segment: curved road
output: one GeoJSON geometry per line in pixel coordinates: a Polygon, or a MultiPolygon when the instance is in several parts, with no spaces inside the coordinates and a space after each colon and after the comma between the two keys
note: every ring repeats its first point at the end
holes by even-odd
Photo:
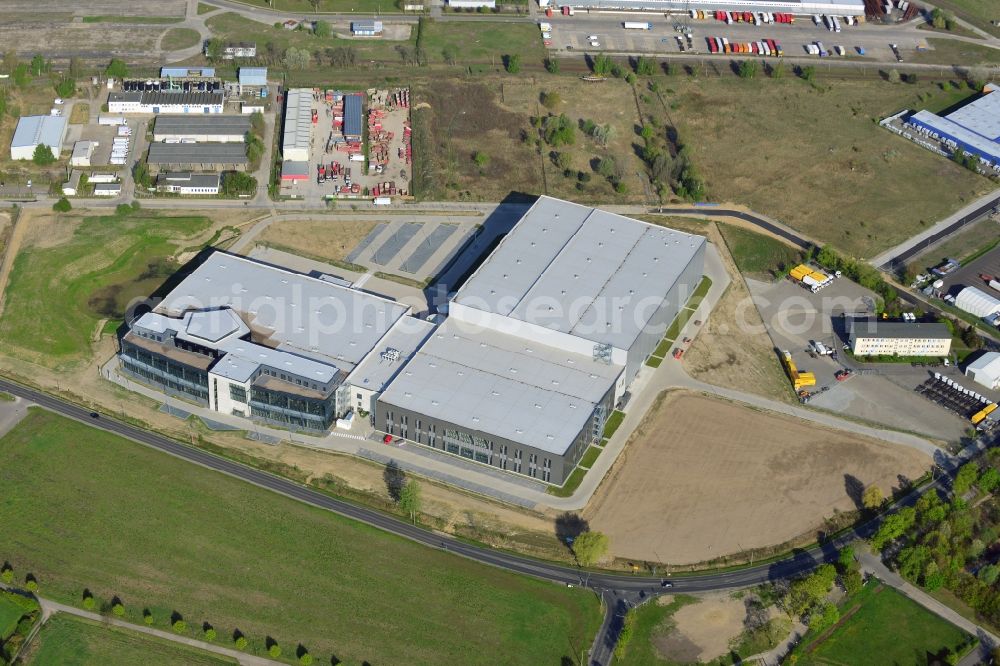
{"type": "Polygon", "coordinates": [[[739,210],[727,209],[714,206],[696,208],[669,208],[661,207],[656,209],[656,213],[676,215],[695,215],[707,217],[735,217],[767,231],[788,241],[804,250],[809,250],[813,247],[813,243],[798,235],[786,227],[778,225],[762,217],[739,210]]]}
{"type": "MultiPolygon", "coordinates": [[[[440,549],[486,564],[560,584],[586,587],[601,595],[605,608],[605,620],[591,651],[590,663],[595,666],[608,664],[621,627],[622,619],[627,609],[667,591],[663,577],[592,572],[576,568],[537,560],[468,543],[415,526],[377,511],[334,498],[284,478],[215,455],[169,438],[105,416],[93,418],[87,409],[1,378],[0,389],[30,401],[44,408],[205,467],[237,478],[308,504],[325,509],[430,547],[440,549]]],[[[674,590],[692,593],[746,587],[773,580],[797,576],[834,557],[841,546],[857,538],[869,535],[877,526],[877,519],[822,545],[798,552],[782,560],[730,571],[672,577],[674,590]]],[[[938,488],[946,477],[942,477],[921,491],[938,488]]],[[[904,502],[914,502],[917,494],[913,492],[904,502]]]]}

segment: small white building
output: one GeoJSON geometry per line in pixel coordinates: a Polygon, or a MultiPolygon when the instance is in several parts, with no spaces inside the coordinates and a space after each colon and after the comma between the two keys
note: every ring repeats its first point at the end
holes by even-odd
{"type": "Polygon", "coordinates": [[[121,194],[121,183],[99,183],[94,185],[94,196],[115,197],[121,194]]]}
{"type": "Polygon", "coordinates": [[[482,8],[495,9],[496,5],[495,0],[447,0],[448,6],[458,9],[475,8],[475,9],[482,8]]]}
{"type": "Polygon", "coordinates": [[[60,155],[67,129],[67,119],[63,116],[28,116],[20,118],[11,141],[10,152],[12,160],[32,160],[35,150],[40,145],[47,145],[57,159],[60,155]]]}
{"type": "Polygon", "coordinates": [[[876,319],[849,319],[846,324],[852,353],[857,356],[929,356],[944,357],[950,353],[952,337],[950,330],[943,323],[926,323],[885,321],[876,319]]]}
{"type": "Polygon", "coordinates": [[[109,173],[91,173],[88,180],[92,184],[100,184],[115,183],[119,181],[117,175],[109,173]]]}
{"type": "Polygon", "coordinates": [[[990,295],[975,287],[966,287],[960,291],[955,300],[955,306],[962,310],[980,318],[985,318],[1000,312],[1000,300],[990,295]]]}
{"type": "Polygon", "coordinates": [[[158,175],[156,182],[157,191],[175,193],[182,195],[218,195],[220,190],[220,174],[216,173],[169,172],[158,175]]]}
{"type": "Polygon", "coordinates": [[[353,21],[351,24],[351,31],[353,36],[380,36],[383,32],[383,21],[367,19],[365,20],[353,21]]]}
{"type": "Polygon", "coordinates": [[[75,167],[90,167],[93,154],[95,149],[100,144],[95,141],[76,141],[70,160],[70,166],[75,167]]]}
{"type": "Polygon", "coordinates": [[[76,196],[79,191],[79,185],[81,178],[81,172],[73,169],[69,181],[62,185],[62,194],[66,196],[76,196]]]}
{"type": "Polygon", "coordinates": [[[1000,387],[1000,353],[994,352],[987,352],[968,365],[965,370],[966,375],[979,384],[989,389],[994,390],[1000,387]]]}

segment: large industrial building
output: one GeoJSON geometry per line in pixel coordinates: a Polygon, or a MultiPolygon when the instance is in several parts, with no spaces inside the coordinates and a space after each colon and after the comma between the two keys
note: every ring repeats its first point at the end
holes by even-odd
{"type": "Polygon", "coordinates": [[[251,127],[250,117],[243,115],[161,115],[156,118],[152,138],[157,142],[198,142],[243,143],[251,127]]]}
{"type": "Polygon", "coordinates": [[[703,238],[544,196],[533,205],[452,298],[444,321],[415,318],[408,307],[361,291],[333,276],[309,276],[217,252],[185,278],[153,311],[137,319],[121,342],[121,367],[131,376],[220,412],[321,432],[351,412],[370,415],[377,431],[468,460],[554,484],[562,484],[590,445],[601,437],[606,419],[701,279],[706,242],[703,238]]]}
{"type": "Polygon", "coordinates": [[[246,146],[242,143],[161,143],[150,143],[147,159],[148,164],[159,169],[206,170],[245,170],[249,162],[246,153],[246,146]]]}
{"type": "Polygon", "coordinates": [[[223,113],[224,103],[224,95],[223,91],[199,92],[157,91],[124,91],[110,93],[108,100],[108,113],[113,114],[138,113],[143,114],[198,114],[223,113]]]}
{"type": "Polygon", "coordinates": [[[561,485],[589,445],[599,439],[608,415],[701,279],[705,239],[568,202],[541,197],[450,301],[448,318],[377,400],[376,429],[486,464],[561,485]]]}
{"type": "Polygon", "coordinates": [[[702,10],[786,12],[796,14],[826,14],[860,16],[866,15],[864,0],[568,0],[567,2],[551,0],[540,0],[540,6],[567,4],[575,8],[588,9],[621,10],[636,10],[656,12],[687,12],[693,9],[702,10]]]}
{"type": "Polygon", "coordinates": [[[965,374],[981,385],[988,389],[993,390],[1000,388],[1000,353],[994,352],[986,352],[974,361],[968,364],[965,369],[965,374]]]}
{"type": "Polygon", "coordinates": [[[219,173],[166,172],[159,174],[156,180],[156,191],[184,195],[219,195],[221,178],[219,173]]]}
{"type": "Polygon", "coordinates": [[[11,160],[31,160],[37,147],[41,145],[47,145],[57,159],[60,155],[67,131],[67,118],[63,116],[27,116],[19,119],[12,138],[10,149],[11,160]]]}
{"type": "Polygon", "coordinates": [[[874,319],[848,319],[847,326],[850,348],[855,356],[947,356],[950,352],[952,334],[945,324],[889,321],[874,319]]]}
{"type": "Polygon", "coordinates": [[[919,111],[908,117],[906,122],[920,132],[946,143],[954,149],[959,148],[970,154],[974,155],[991,167],[1000,167],[1000,93],[996,93],[997,87],[990,84],[985,88],[982,96],[943,117],[926,110],[919,111]]]}
{"type": "Polygon", "coordinates": [[[121,341],[121,369],[141,381],[223,413],[317,431],[326,431],[337,417],[351,409],[346,377],[374,351],[379,354],[387,351],[380,342],[409,309],[405,306],[352,288],[338,280],[304,275],[217,251],[209,257],[169,293],[154,310],[137,318],[121,341]]]}
{"type": "Polygon", "coordinates": [[[282,144],[282,156],[284,160],[302,162],[308,162],[310,158],[311,132],[312,132],[311,120],[313,95],[312,89],[291,89],[287,91],[282,144]]]}

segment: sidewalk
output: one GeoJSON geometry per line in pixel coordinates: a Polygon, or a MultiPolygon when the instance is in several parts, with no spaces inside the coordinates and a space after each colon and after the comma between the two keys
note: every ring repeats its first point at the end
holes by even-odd
{"type": "MultiPolygon", "coordinates": [[[[938,601],[922,590],[908,582],[884,565],[879,556],[871,552],[867,546],[857,548],[856,552],[863,572],[871,573],[885,583],[936,615],[974,636],[979,637],[981,650],[989,651],[995,646],[1000,645],[1000,640],[995,635],[962,616],[954,610],[938,601]]],[[[974,651],[969,655],[977,655],[970,663],[978,663],[978,651],[974,651]]],[[[967,663],[964,658],[962,663],[967,663]]]]}
{"type": "Polygon", "coordinates": [[[880,267],[894,258],[898,255],[919,245],[935,234],[940,232],[975,210],[1000,197],[1000,189],[986,194],[918,234],[913,236],[896,246],[885,251],[869,260],[870,264],[876,267],[880,267]]]}
{"type": "Polygon", "coordinates": [[[281,666],[282,663],[208,642],[145,626],[134,624],[120,619],[99,614],[43,598],[37,597],[43,611],[43,623],[49,619],[53,614],[59,612],[132,631],[181,644],[231,658],[246,666],[281,666]]]}

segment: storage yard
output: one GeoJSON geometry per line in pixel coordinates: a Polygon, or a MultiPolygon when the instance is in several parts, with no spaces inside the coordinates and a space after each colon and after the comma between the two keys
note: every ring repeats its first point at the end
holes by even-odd
{"type": "Polygon", "coordinates": [[[287,94],[282,152],[283,158],[280,192],[282,196],[310,200],[340,198],[371,199],[377,204],[389,204],[394,197],[408,197],[412,160],[411,129],[409,116],[410,94],[408,88],[389,90],[369,90],[364,93],[325,89],[290,89],[287,94]]]}
{"type": "Polygon", "coordinates": [[[815,540],[815,532],[832,513],[857,508],[848,493],[846,478],[853,477],[865,485],[878,484],[886,494],[898,484],[898,474],[912,479],[920,476],[932,462],[924,454],[898,444],[888,444],[846,432],[828,430],[811,423],[707,397],[683,393],[669,393],[651,409],[584,513],[593,529],[607,533],[614,556],[674,564],[695,563],[743,551],[801,539],[800,544],[815,540]]]}

